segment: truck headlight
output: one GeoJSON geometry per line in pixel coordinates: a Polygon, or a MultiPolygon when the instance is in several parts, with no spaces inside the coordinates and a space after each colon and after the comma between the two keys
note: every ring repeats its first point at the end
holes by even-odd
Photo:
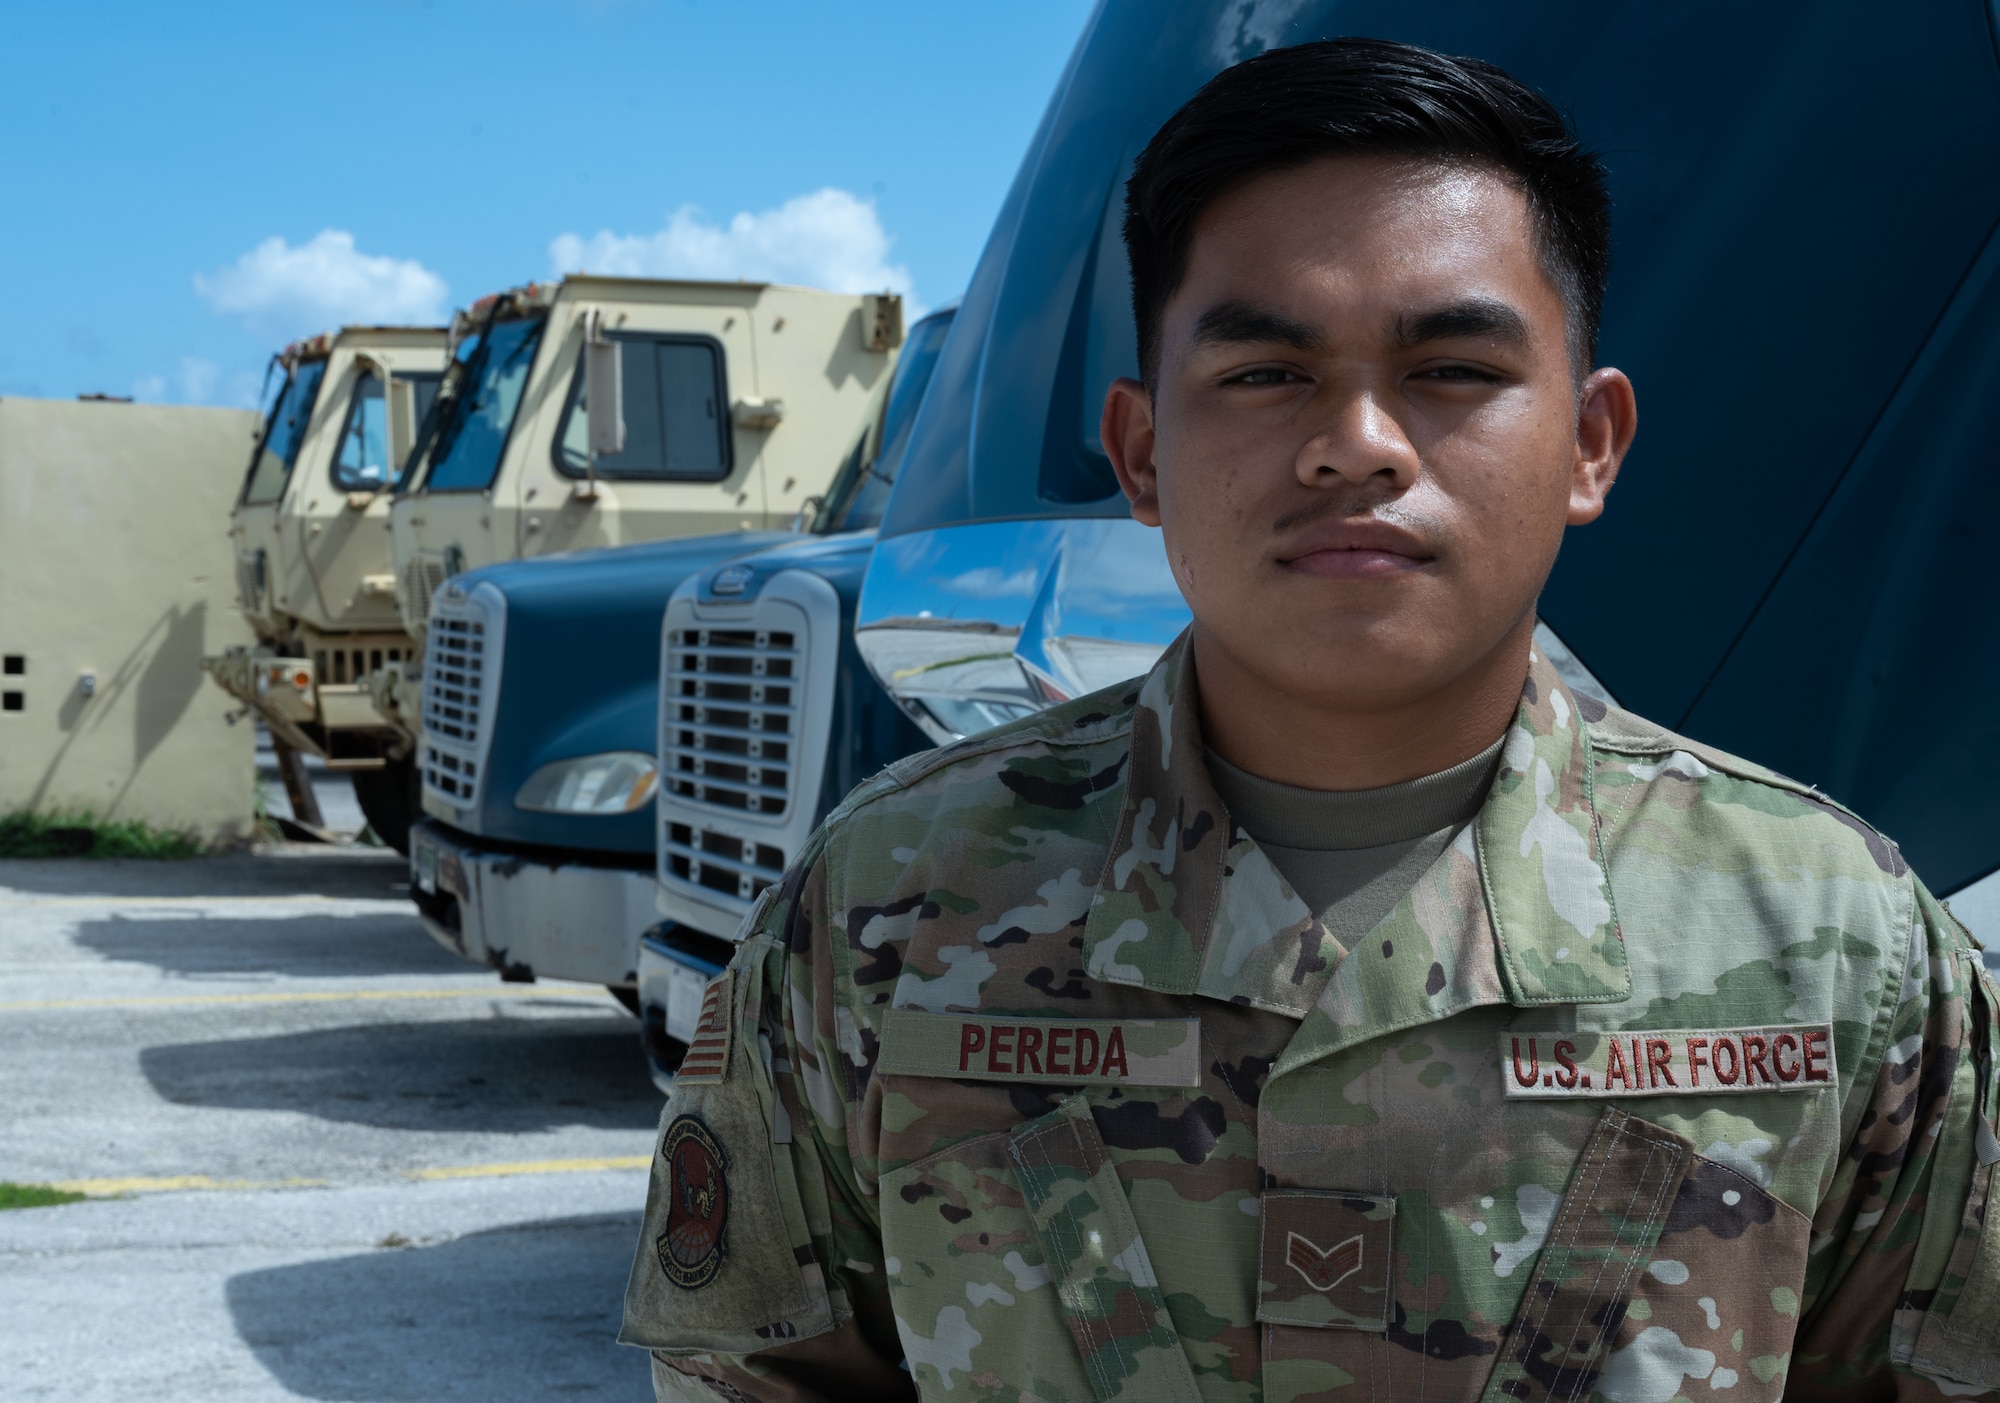
{"type": "Polygon", "coordinates": [[[517,793],[514,804],[521,809],[576,815],[611,815],[634,812],[653,800],[657,787],[658,770],[654,757],[640,752],[614,751],[562,760],[542,766],[530,776],[517,793]]]}

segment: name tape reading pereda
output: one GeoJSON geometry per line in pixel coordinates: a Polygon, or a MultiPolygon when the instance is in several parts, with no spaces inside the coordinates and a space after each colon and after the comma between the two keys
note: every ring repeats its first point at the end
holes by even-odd
{"type": "Polygon", "coordinates": [[[1199,1020],[1192,1019],[1072,1020],[955,1015],[891,1008],[885,1016],[878,1069],[891,1073],[982,1080],[1018,1080],[1025,1077],[1072,1084],[1114,1084],[1193,1088],[1201,1084],[1199,1020]]]}
{"type": "Polygon", "coordinates": [[[1727,1094],[1813,1091],[1833,1084],[1836,1078],[1834,1044],[1830,1024],[1703,1030],[1608,1032],[1503,1033],[1499,1042],[1503,1084],[1507,1098],[1537,1098],[1727,1094]]]}

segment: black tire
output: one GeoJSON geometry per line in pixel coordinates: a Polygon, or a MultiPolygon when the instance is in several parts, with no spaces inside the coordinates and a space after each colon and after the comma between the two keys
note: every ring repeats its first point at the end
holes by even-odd
{"type": "Polygon", "coordinates": [[[410,847],[410,831],[419,807],[417,770],[409,759],[387,759],[381,769],[352,771],[350,777],[357,801],[372,830],[388,846],[407,857],[410,847]]]}
{"type": "Polygon", "coordinates": [[[630,1013],[636,1017],[642,1017],[637,990],[629,986],[606,985],[608,992],[630,1013]]]}

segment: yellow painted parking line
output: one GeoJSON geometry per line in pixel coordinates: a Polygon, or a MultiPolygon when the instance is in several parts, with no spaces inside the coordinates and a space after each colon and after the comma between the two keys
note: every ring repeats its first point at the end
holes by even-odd
{"type": "MultiPolygon", "coordinates": [[[[308,1178],[293,1178],[271,1181],[217,1179],[206,1175],[106,1177],[56,1181],[49,1186],[58,1190],[98,1197],[173,1192],[237,1190],[273,1190],[330,1187],[330,1180],[308,1178]]],[[[417,1181],[455,1180],[642,1169],[652,1162],[649,1155],[559,1159],[444,1167],[405,1171],[404,1178],[417,1181]]]]}
{"type": "MultiPolygon", "coordinates": [[[[251,896],[18,896],[0,897],[0,910],[22,910],[40,907],[104,906],[202,906],[276,905],[314,903],[323,905],[380,907],[396,910],[412,910],[409,899],[393,897],[340,897],[309,893],[280,894],[251,896]]],[[[19,890],[0,887],[0,891],[15,892],[19,890]]]]}
{"type": "Polygon", "coordinates": [[[278,1004],[379,1000],[414,1000],[464,998],[609,998],[601,988],[582,984],[549,988],[496,984],[462,988],[430,989],[398,989],[115,997],[91,999],[61,999],[0,1002],[0,1011],[103,1009],[177,1006],[278,1004]]]}
{"type": "Polygon", "coordinates": [[[298,1178],[277,1181],[219,1180],[203,1174],[159,1177],[113,1177],[80,1179],[55,1182],[50,1187],[63,1191],[99,1197],[139,1193],[215,1190],[323,1187],[325,1180],[298,1178]]]}
{"type": "Polygon", "coordinates": [[[651,1155],[546,1160],[426,1169],[407,1172],[406,1177],[416,1180],[446,1180],[633,1169],[643,1169],[651,1163],[651,1155]]]}

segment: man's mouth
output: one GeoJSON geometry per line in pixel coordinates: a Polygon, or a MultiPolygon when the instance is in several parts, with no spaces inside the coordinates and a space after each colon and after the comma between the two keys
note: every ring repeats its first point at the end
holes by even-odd
{"type": "Polygon", "coordinates": [[[1390,578],[1424,566],[1436,557],[1413,533],[1382,521],[1364,521],[1320,523],[1280,551],[1278,560],[1285,568],[1324,578],[1364,580],[1390,578]]]}

